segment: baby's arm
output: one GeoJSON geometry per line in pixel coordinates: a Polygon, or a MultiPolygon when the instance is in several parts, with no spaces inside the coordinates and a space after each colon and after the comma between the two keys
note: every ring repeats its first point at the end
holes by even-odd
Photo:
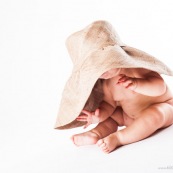
{"type": "Polygon", "coordinates": [[[117,84],[121,85],[136,92],[144,95],[153,96],[159,96],[165,93],[166,89],[166,85],[163,79],[159,74],[154,72],[151,72],[145,75],[141,78],[132,78],[125,75],[121,78],[119,80],[117,84]]]}
{"type": "Polygon", "coordinates": [[[77,117],[77,121],[87,121],[87,124],[83,127],[85,128],[89,126],[90,124],[102,122],[112,115],[113,111],[114,113],[115,108],[106,102],[104,100],[100,105],[98,109],[97,109],[93,112],[88,111],[84,110],[82,110],[82,113],[84,114],[82,114],[77,117]]]}

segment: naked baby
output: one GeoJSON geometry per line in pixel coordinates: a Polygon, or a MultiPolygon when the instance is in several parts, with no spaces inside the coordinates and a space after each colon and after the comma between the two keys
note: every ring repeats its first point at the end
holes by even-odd
{"type": "Polygon", "coordinates": [[[87,111],[83,109],[83,114],[76,119],[79,121],[85,121],[89,122],[84,126],[86,127],[92,123],[99,123],[95,128],[87,132],[73,136],[72,139],[75,144],[79,146],[81,145],[96,144],[106,153],[110,152],[119,146],[135,142],[143,139],[147,137],[157,130],[171,125],[173,122],[173,97],[170,91],[162,78],[158,73],[144,69],[134,68],[129,69],[114,69],[110,70],[103,74],[100,78],[107,79],[102,81],[104,97],[103,101],[96,111],[92,112],[87,111]],[[117,131],[117,126],[126,126],[126,128],[122,130],[117,131]]]}
{"type": "Polygon", "coordinates": [[[171,92],[162,77],[161,74],[173,76],[173,72],[162,62],[154,57],[138,49],[129,46],[123,43],[114,29],[111,24],[106,21],[95,21],[83,29],[70,35],[65,43],[73,63],[73,70],[64,88],[56,122],[55,129],[67,129],[82,126],[86,127],[93,123],[97,123],[96,127],[86,132],[74,135],[71,138],[76,146],[96,144],[106,153],[109,153],[117,148],[117,147],[135,142],[146,138],[159,129],[170,126],[173,122],[173,96],[171,92]],[[124,126],[125,128],[118,130],[118,126],[124,126]]]}

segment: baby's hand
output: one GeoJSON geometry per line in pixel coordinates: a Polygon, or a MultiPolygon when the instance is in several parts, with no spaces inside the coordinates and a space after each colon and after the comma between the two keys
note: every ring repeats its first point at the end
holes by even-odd
{"type": "Polygon", "coordinates": [[[83,112],[84,114],[78,116],[76,120],[79,121],[87,121],[87,124],[83,127],[86,128],[91,124],[95,123],[99,123],[99,109],[96,109],[95,112],[91,112],[84,110],[82,110],[82,114],[83,112]]]}
{"type": "Polygon", "coordinates": [[[137,85],[137,83],[136,78],[129,77],[125,75],[121,75],[123,76],[119,79],[117,84],[120,85],[124,86],[124,87],[134,91],[136,89],[137,85]]]}

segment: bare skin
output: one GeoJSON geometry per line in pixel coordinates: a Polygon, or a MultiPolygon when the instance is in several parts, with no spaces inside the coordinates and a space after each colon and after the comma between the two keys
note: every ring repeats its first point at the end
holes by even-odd
{"type": "Polygon", "coordinates": [[[99,108],[94,111],[96,112],[90,112],[83,110],[83,114],[76,119],[79,121],[87,121],[85,128],[93,123],[99,123],[96,127],[87,132],[71,136],[73,141],[77,146],[85,145],[97,144],[101,148],[103,152],[108,153],[114,150],[118,147],[124,145],[139,141],[146,138],[152,134],[158,129],[167,127],[173,124],[173,97],[169,89],[160,75],[155,72],[140,68],[136,69],[113,69],[103,74],[100,78],[104,79],[103,84],[104,99],[99,108]],[[127,126],[124,129],[117,131],[118,126],[127,126]]]}

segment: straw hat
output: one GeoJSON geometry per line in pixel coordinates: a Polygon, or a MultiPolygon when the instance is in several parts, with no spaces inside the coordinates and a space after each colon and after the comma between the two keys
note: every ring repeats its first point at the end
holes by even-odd
{"type": "Polygon", "coordinates": [[[58,114],[57,121],[56,119],[55,129],[65,129],[72,128],[84,125],[84,123],[76,121],[76,119],[84,108],[90,111],[94,111],[99,105],[101,101],[103,96],[101,82],[99,78],[103,73],[113,68],[144,68],[160,73],[158,74],[173,75],[173,72],[163,63],[157,59],[150,55],[142,51],[132,47],[130,47],[121,42],[117,33],[113,28],[111,24],[106,21],[96,21],[91,24],[82,30],[75,33],[69,36],[66,42],[67,48],[73,63],[73,69],[71,75],[66,84],[63,92],[58,114]]]}

